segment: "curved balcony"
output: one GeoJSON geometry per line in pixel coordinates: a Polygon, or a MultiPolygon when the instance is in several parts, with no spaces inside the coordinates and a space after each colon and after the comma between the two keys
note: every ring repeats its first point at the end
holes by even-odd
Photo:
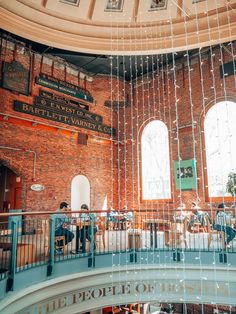
{"type": "Polygon", "coordinates": [[[1,214],[2,217],[6,216],[5,223],[1,223],[0,244],[0,259],[1,269],[0,280],[1,292],[0,313],[62,313],[67,310],[71,313],[85,312],[94,309],[116,304],[157,301],[164,302],[236,305],[236,243],[232,242],[231,248],[224,247],[224,234],[213,230],[211,222],[203,228],[197,224],[191,226],[188,219],[155,215],[145,212],[134,213],[133,218],[128,218],[123,211],[113,219],[107,218],[107,213],[96,211],[97,220],[92,217],[85,220],[81,215],[74,218],[67,212],[68,218],[63,221],[63,227],[70,231],[71,238],[58,235],[56,231],[57,223],[53,213],[25,213],[1,214]],[[65,243],[73,237],[72,241],[65,243]]]}

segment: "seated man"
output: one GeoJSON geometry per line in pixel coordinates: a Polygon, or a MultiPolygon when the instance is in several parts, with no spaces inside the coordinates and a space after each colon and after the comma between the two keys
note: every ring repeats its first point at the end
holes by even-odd
{"type": "MultiPolygon", "coordinates": [[[[83,213],[80,215],[81,221],[81,222],[85,222],[89,223],[88,225],[84,225],[81,230],[80,233],[80,240],[82,244],[81,248],[83,253],[87,252],[86,251],[86,238],[91,244],[92,240],[92,230],[93,232],[93,236],[95,235],[98,230],[97,226],[95,226],[96,216],[94,213],[88,213],[83,213]],[[93,226],[93,231],[92,228],[92,224],[93,226]]],[[[86,210],[89,211],[89,208],[87,204],[82,204],[81,207],[82,210],[86,210]]],[[[94,251],[96,248],[95,237],[94,239],[93,237],[94,245],[94,251]]]]}
{"type": "MultiPolygon", "coordinates": [[[[70,222],[70,218],[68,218],[66,214],[62,213],[61,212],[61,211],[65,211],[68,209],[68,205],[66,202],[62,202],[60,205],[59,209],[56,211],[60,212],[54,215],[55,221],[55,236],[64,236],[65,240],[65,245],[66,245],[73,240],[74,236],[74,235],[67,227],[66,223],[69,222],[70,222]]],[[[63,253],[61,248],[56,251],[56,253],[61,254],[63,253]]],[[[63,245],[63,241],[60,241],[59,246],[61,246],[63,245]]]]}
{"type": "Polygon", "coordinates": [[[219,210],[217,212],[216,218],[214,226],[214,229],[218,231],[224,231],[222,232],[226,233],[226,239],[225,243],[226,247],[231,247],[230,242],[234,239],[236,235],[236,231],[230,226],[230,220],[231,216],[225,212],[226,207],[224,203],[222,203],[218,205],[219,210]]]}
{"type": "Polygon", "coordinates": [[[107,228],[109,229],[111,224],[111,229],[117,229],[118,227],[119,219],[117,218],[118,214],[118,212],[114,209],[111,206],[110,210],[111,211],[107,213],[107,228]]]}
{"type": "MultiPolygon", "coordinates": [[[[207,228],[206,228],[208,224],[209,218],[208,213],[206,213],[200,210],[201,209],[196,202],[192,202],[192,215],[190,216],[190,220],[189,222],[190,228],[193,228],[194,224],[199,224],[200,226],[203,230],[205,232],[207,228]]],[[[199,232],[199,227],[198,230],[199,232]]]]}
{"type": "Polygon", "coordinates": [[[124,211],[123,225],[123,229],[126,229],[128,225],[128,228],[134,220],[134,213],[132,211],[128,211],[128,207],[125,205],[123,209],[125,212],[124,211]]]}

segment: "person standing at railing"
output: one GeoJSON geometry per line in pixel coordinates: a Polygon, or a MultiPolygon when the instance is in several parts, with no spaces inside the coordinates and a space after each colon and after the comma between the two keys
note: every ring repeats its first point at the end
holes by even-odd
{"type": "MultiPolygon", "coordinates": [[[[60,212],[68,210],[68,204],[65,202],[61,202],[59,208],[54,216],[55,222],[55,237],[60,236],[64,236],[65,240],[65,245],[66,245],[73,240],[74,236],[73,232],[71,232],[68,228],[68,223],[70,222],[70,218],[68,218],[66,214],[60,212]]],[[[56,253],[61,254],[63,253],[61,248],[56,251],[56,253]]],[[[62,246],[63,244],[63,240],[62,240],[59,242],[59,246],[62,246]]]]}
{"type": "Polygon", "coordinates": [[[81,250],[82,248],[82,253],[85,253],[86,251],[86,239],[91,243],[93,239],[94,244],[93,246],[94,250],[96,249],[96,245],[94,239],[95,239],[95,235],[98,230],[97,226],[95,226],[96,219],[96,215],[94,213],[90,213],[89,214],[89,208],[87,204],[82,204],[81,207],[82,210],[87,210],[88,212],[88,213],[82,213],[80,216],[81,223],[84,223],[84,225],[81,230],[80,233],[80,242],[82,243],[81,250]],[[94,237],[92,240],[92,236],[94,237]]]}
{"type": "Polygon", "coordinates": [[[225,244],[228,249],[231,245],[230,242],[235,238],[236,234],[236,230],[235,230],[230,226],[231,222],[231,215],[226,213],[225,210],[227,208],[224,203],[222,203],[218,205],[218,209],[216,216],[215,224],[214,225],[214,229],[218,231],[223,231],[226,235],[226,239],[225,244]]]}

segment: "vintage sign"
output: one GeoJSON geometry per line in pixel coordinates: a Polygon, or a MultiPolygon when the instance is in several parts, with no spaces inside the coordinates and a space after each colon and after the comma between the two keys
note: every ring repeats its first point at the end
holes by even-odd
{"type": "Polygon", "coordinates": [[[38,106],[42,106],[46,108],[52,110],[56,112],[68,114],[82,118],[97,123],[102,123],[103,119],[100,115],[94,114],[86,110],[80,109],[70,105],[57,102],[54,100],[52,100],[38,96],[36,96],[35,99],[35,104],[38,106]]]}
{"type": "Polygon", "coordinates": [[[36,83],[40,85],[68,95],[72,96],[76,98],[82,99],[92,103],[93,102],[93,98],[90,93],[86,90],[80,87],[61,80],[59,80],[53,77],[49,76],[45,74],[40,74],[40,76],[36,77],[36,83]]]}
{"type": "Polygon", "coordinates": [[[59,112],[37,104],[33,105],[18,101],[14,101],[14,110],[20,112],[27,114],[54,121],[66,124],[95,131],[100,132],[111,135],[115,135],[115,129],[105,125],[86,120],[70,113],[67,113],[63,111],[59,112]]]}
{"type": "Polygon", "coordinates": [[[25,68],[23,66],[20,62],[16,61],[14,61],[10,63],[6,62],[4,64],[3,70],[3,74],[2,87],[10,90],[18,92],[22,94],[28,95],[29,93],[29,71],[25,68]]]}
{"type": "Polygon", "coordinates": [[[31,185],[31,190],[38,192],[42,191],[46,188],[42,185],[40,184],[35,184],[31,185]]]}
{"type": "Polygon", "coordinates": [[[63,97],[49,92],[48,91],[40,90],[39,92],[39,96],[53,100],[61,103],[70,105],[75,106],[78,108],[86,110],[89,110],[89,106],[80,102],[75,101],[68,98],[63,97]]]}

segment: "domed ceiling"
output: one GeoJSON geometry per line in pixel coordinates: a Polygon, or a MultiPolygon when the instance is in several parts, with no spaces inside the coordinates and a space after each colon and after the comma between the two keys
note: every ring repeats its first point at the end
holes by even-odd
{"type": "Polygon", "coordinates": [[[114,54],[120,55],[162,53],[178,51],[211,45],[236,40],[236,0],[7,0],[0,0],[0,28],[17,35],[46,45],[72,51],[107,55],[114,54]]]}

